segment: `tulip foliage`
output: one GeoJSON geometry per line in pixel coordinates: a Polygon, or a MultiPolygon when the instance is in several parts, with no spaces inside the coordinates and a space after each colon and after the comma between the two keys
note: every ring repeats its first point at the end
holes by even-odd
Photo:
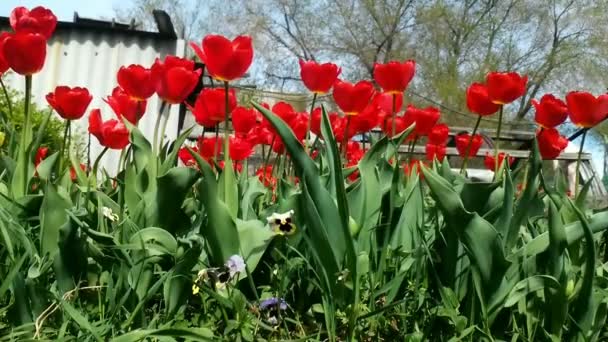
{"type": "MultiPolygon", "coordinates": [[[[0,333],[14,340],[51,339],[138,341],[147,339],[180,340],[535,340],[595,341],[607,336],[606,253],[599,248],[608,225],[608,212],[587,207],[590,180],[570,195],[564,175],[547,178],[541,160],[557,158],[569,142],[556,128],[568,118],[582,128],[581,134],[607,117],[604,96],[572,91],[563,102],[550,94],[533,103],[539,128],[528,158],[518,163],[500,148],[483,160],[494,176],[491,182],[474,182],[467,177],[466,160],[478,157],[483,140],[476,130],[484,117],[503,114],[503,107],[523,96],[528,78],[515,73],[490,73],[484,82],[471,84],[464,96],[477,125],[472,131],[452,137],[439,109],[405,104],[403,94],[414,79],[415,61],[395,62],[375,65],[374,81],[349,82],[338,79],[341,70],[336,64],[300,61],[302,80],[312,97],[310,111],[298,112],[289,103],[238,103],[234,83],[246,73],[254,58],[251,37],[228,38],[212,35],[191,46],[212,77],[221,82],[222,88],[205,86],[192,103],[187,102],[203,73],[192,61],[170,55],[150,66],[132,65],[119,68],[116,88],[105,98],[108,108],[88,108],[92,95],[82,87],[59,86],[46,97],[52,109],[65,120],[66,143],[58,152],[39,145],[42,128],[34,135],[27,121],[19,136],[19,149],[10,152],[1,148],[0,187],[0,333]],[[88,112],[89,135],[105,149],[92,163],[78,161],[70,148],[70,122],[81,119],[88,112]],[[190,141],[194,127],[187,128],[171,141],[165,141],[166,106],[185,104],[204,133],[190,141]],[[116,174],[98,167],[107,149],[123,151],[116,174]],[[462,172],[453,172],[445,150],[452,139],[463,162],[462,172]],[[145,115],[158,115],[153,138],[144,136],[137,123],[145,115]],[[331,112],[328,106],[315,106],[318,95],[331,93],[339,112],[331,112]],[[157,114],[146,102],[154,95],[164,101],[157,114]],[[413,152],[418,143],[425,147],[426,160],[418,160],[413,152]]],[[[12,36],[28,35],[47,42],[57,21],[49,10],[19,8],[11,15],[12,36]]],[[[27,78],[26,86],[31,87],[31,74],[40,70],[38,60],[10,59],[27,52],[0,47],[0,63],[27,78]]],[[[28,112],[30,87],[23,108],[28,112]]]]}

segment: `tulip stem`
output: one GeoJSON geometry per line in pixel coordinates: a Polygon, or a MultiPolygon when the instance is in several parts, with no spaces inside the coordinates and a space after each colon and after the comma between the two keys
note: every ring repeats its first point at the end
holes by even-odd
{"type": "Polygon", "coordinates": [[[348,139],[349,128],[351,120],[351,116],[347,114],[346,120],[346,124],[344,132],[341,146],[343,153],[344,158],[344,162],[346,165],[347,149],[347,145],[349,138],[348,139]]]}
{"type": "MultiPolygon", "coordinates": [[[[87,163],[86,172],[87,176],[89,175],[90,171],[91,163],[90,154],[91,138],[91,134],[89,133],[86,135],[88,136],[87,147],[87,163]]],[[[119,161],[119,165],[120,167],[120,163],[119,161]]]]}
{"type": "Polygon", "coordinates": [[[475,125],[473,130],[466,148],[464,157],[463,158],[463,163],[461,168],[460,173],[464,175],[466,172],[467,164],[469,157],[470,152],[472,145],[473,140],[476,134],[478,129],[481,122],[482,116],[478,114],[478,118],[475,125]]]}
{"type": "Polygon", "coordinates": [[[93,165],[93,168],[92,173],[89,177],[87,184],[87,203],[84,207],[88,207],[88,202],[91,201],[90,194],[91,196],[91,183],[94,181],[95,188],[97,188],[97,173],[99,164],[101,159],[108,150],[109,149],[108,147],[104,147],[102,151],[97,157],[93,165]],[[91,178],[92,175],[92,180],[91,178]]]}
{"type": "Polygon", "coordinates": [[[167,103],[164,101],[162,101],[159,110],[154,129],[153,138],[153,146],[154,154],[156,155],[158,151],[157,149],[158,135],[160,125],[163,114],[167,103]]]}
{"type": "Polygon", "coordinates": [[[499,152],[500,136],[502,124],[503,114],[503,110],[504,106],[502,104],[500,107],[498,120],[498,124],[496,132],[495,151],[494,155],[495,161],[495,178],[497,178],[496,176],[498,172],[499,164],[499,152]]]}
{"type": "Polygon", "coordinates": [[[276,136],[277,135],[273,135],[270,146],[269,145],[268,153],[265,158],[264,163],[264,170],[265,170],[268,165],[272,151],[272,148],[275,142],[276,136]]]}
{"type": "Polygon", "coordinates": [[[22,161],[21,170],[23,176],[19,178],[20,182],[17,186],[19,193],[13,193],[14,197],[20,197],[26,195],[28,191],[28,178],[32,175],[28,173],[31,160],[30,155],[28,155],[28,149],[32,140],[30,130],[30,106],[32,82],[32,76],[30,75],[25,76],[25,88],[24,111],[24,120],[23,127],[21,132],[18,159],[18,163],[22,161]]]}
{"type": "Polygon", "coordinates": [[[587,130],[585,130],[582,135],[581,142],[577,159],[575,175],[574,195],[577,196],[578,191],[579,179],[579,173],[581,161],[581,157],[583,150],[584,142],[585,144],[585,139],[587,134],[587,130]]]}
{"type": "Polygon", "coordinates": [[[219,138],[219,125],[218,123],[215,127],[215,138],[213,150],[213,155],[212,159],[216,162],[219,162],[217,157],[219,153],[219,148],[218,144],[219,138]]]}
{"type": "Polygon", "coordinates": [[[67,120],[66,119],[62,145],[60,152],[59,161],[58,178],[61,173],[64,167],[64,156],[68,155],[67,156],[69,160],[69,134],[71,122],[71,120],[67,120]],[[67,148],[67,152],[66,154],[66,150],[67,148]]]}
{"type": "Polygon", "coordinates": [[[32,79],[32,75],[28,76],[25,76],[25,81],[26,87],[25,91],[24,114],[24,119],[23,134],[25,138],[25,144],[24,148],[27,148],[32,139],[31,135],[30,120],[30,105],[31,97],[32,79]]]}
{"type": "Polygon", "coordinates": [[[164,114],[164,119],[162,124],[160,133],[161,133],[160,137],[159,148],[159,152],[162,152],[164,141],[167,124],[169,120],[171,105],[169,104],[168,106],[169,110],[166,116],[164,114]]]}
{"type": "Polygon", "coordinates": [[[225,104],[224,137],[224,157],[225,167],[228,167],[228,161],[230,160],[229,149],[229,92],[229,85],[228,81],[224,81],[225,100],[225,104]]]}
{"type": "Polygon", "coordinates": [[[128,153],[126,148],[125,150],[124,147],[121,151],[118,164],[117,167],[116,174],[117,176],[122,168],[123,164],[124,165],[127,153],[128,153]]]}
{"type": "Polygon", "coordinates": [[[392,95],[392,112],[391,116],[392,120],[392,127],[391,131],[392,133],[391,137],[394,137],[396,133],[396,123],[395,119],[396,113],[396,96],[397,96],[394,92],[392,95]]]}
{"type": "Polygon", "coordinates": [[[317,97],[317,92],[313,93],[313,96],[310,109],[309,114],[307,125],[306,135],[305,140],[305,149],[308,154],[309,148],[309,144],[312,148],[312,145],[310,145],[310,136],[312,121],[312,117],[314,109],[314,107],[317,97]]]}

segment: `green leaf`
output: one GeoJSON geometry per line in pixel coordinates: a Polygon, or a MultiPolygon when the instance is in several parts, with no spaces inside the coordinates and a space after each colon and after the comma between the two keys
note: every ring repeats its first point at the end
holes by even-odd
{"type": "Polygon", "coordinates": [[[567,239],[565,230],[557,207],[550,199],[549,204],[548,222],[549,228],[549,247],[547,251],[547,273],[559,281],[561,286],[557,289],[552,289],[545,291],[545,315],[549,318],[545,320],[545,328],[551,335],[560,336],[565,322],[567,318],[568,308],[568,300],[565,291],[567,286],[568,278],[565,271],[565,262],[566,260],[565,251],[567,247],[567,239]]]}
{"type": "Polygon", "coordinates": [[[59,156],[59,152],[56,152],[52,154],[52,155],[41,161],[37,168],[37,171],[40,179],[46,181],[50,180],[52,173],[54,169],[54,166],[57,161],[59,156]]]}
{"type": "Polygon", "coordinates": [[[573,319],[585,334],[592,328],[595,311],[592,309],[595,307],[592,302],[593,298],[593,283],[595,272],[596,259],[595,244],[593,237],[593,233],[585,216],[570,199],[569,204],[571,205],[581,224],[585,240],[584,250],[585,254],[585,265],[583,273],[583,277],[579,292],[576,298],[572,304],[573,311],[571,315],[573,319]]]}
{"type": "Polygon", "coordinates": [[[503,192],[500,205],[499,216],[494,226],[501,236],[504,238],[507,236],[513,215],[514,188],[511,176],[511,172],[509,168],[506,163],[503,163],[504,170],[503,177],[503,192]]]}
{"type": "Polygon", "coordinates": [[[433,171],[422,165],[421,168],[432,195],[444,216],[447,227],[455,231],[459,239],[464,245],[471,262],[477,270],[483,285],[482,291],[486,300],[490,299],[503,283],[508,264],[502,249],[502,242],[497,232],[492,225],[477,214],[466,210],[459,196],[448,182],[433,171]]]}
{"type": "Polygon", "coordinates": [[[302,145],[295,136],[290,128],[279,118],[270,111],[253,101],[253,106],[260,111],[273,126],[281,137],[286,148],[293,162],[296,175],[300,177],[303,188],[310,195],[303,197],[306,203],[315,207],[309,214],[318,216],[326,230],[322,232],[312,223],[307,227],[310,231],[312,237],[311,241],[326,240],[330,243],[330,247],[333,252],[337,264],[342,264],[346,251],[346,242],[344,238],[344,232],[349,232],[347,224],[344,228],[340,215],[336,215],[339,211],[336,205],[336,199],[332,198],[329,191],[321,184],[319,172],[314,162],[303,149],[302,145]],[[324,234],[318,237],[317,234],[324,234]]]}
{"type": "Polygon", "coordinates": [[[130,237],[130,244],[137,246],[144,243],[146,252],[150,255],[160,255],[167,254],[172,256],[176,254],[178,245],[175,239],[167,230],[156,227],[150,227],[139,230],[130,237]]]}
{"type": "Polygon", "coordinates": [[[225,204],[229,212],[233,219],[236,219],[238,212],[239,207],[238,192],[238,188],[233,168],[232,160],[227,160],[219,178],[219,197],[225,204]]]}
{"type": "Polygon", "coordinates": [[[151,226],[162,227],[175,234],[190,227],[190,219],[182,209],[182,205],[188,193],[200,175],[193,168],[183,167],[176,167],[171,169],[165,174],[156,179],[157,186],[152,190],[147,191],[142,198],[145,205],[145,224],[142,226],[151,226]]]}
{"type": "Polygon", "coordinates": [[[586,207],[586,200],[592,184],[594,177],[593,175],[588,181],[583,184],[583,186],[580,191],[577,195],[574,204],[583,212],[585,212],[587,208],[586,207]]]}
{"type": "Polygon", "coordinates": [[[404,193],[404,203],[401,209],[401,214],[392,233],[390,243],[393,248],[402,247],[407,252],[412,251],[420,246],[421,242],[421,238],[419,232],[424,220],[424,213],[422,193],[420,186],[418,174],[412,173],[412,175],[407,183],[404,193]]]}
{"type": "Polygon", "coordinates": [[[504,304],[505,307],[510,307],[516,304],[528,295],[544,289],[546,288],[559,289],[560,285],[558,281],[554,278],[550,276],[544,275],[535,275],[528,278],[522,280],[515,285],[504,304]]]}
{"type": "Polygon", "coordinates": [[[538,147],[538,144],[535,138],[533,144],[532,151],[528,164],[528,170],[526,182],[526,186],[515,207],[511,221],[511,225],[506,233],[504,241],[504,247],[506,251],[511,251],[516,244],[520,229],[521,226],[525,224],[525,220],[529,217],[531,212],[534,212],[531,209],[539,199],[539,195],[538,191],[540,184],[540,174],[542,170],[542,161],[538,147]]]}
{"type": "Polygon", "coordinates": [[[97,341],[103,341],[103,340],[97,331],[83,315],[70,304],[66,301],[62,301],[61,304],[66,313],[84,330],[89,331],[97,341]]]}
{"type": "Polygon", "coordinates": [[[196,264],[202,251],[202,241],[195,239],[191,239],[187,243],[181,242],[176,254],[178,258],[175,265],[171,271],[164,284],[164,297],[166,304],[166,309],[169,316],[176,314],[178,310],[186,301],[191,295],[191,287],[192,281],[191,277],[192,269],[196,264]]]}
{"type": "MultiPolygon", "coordinates": [[[[354,241],[351,235],[349,227],[349,221],[350,217],[344,182],[344,177],[342,173],[342,162],[336,141],[334,137],[328,115],[323,105],[322,107],[321,133],[326,143],[326,152],[328,156],[330,174],[333,179],[334,192],[336,196],[335,200],[337,203],[340,220],[339,222],[340,226],[335,228],[341,230],[342,234],[341,239],[343,239],[345,245],[347,260],[355,288],[358,282],[358,278],[356,266],[357,262],[354,241]]],[[[330,225],[330,222],[325,223],[330,225]]]]}
{"type": "MultiPolygon", "coordinates": [[[[549,246],[549,239],[548,232],[544,232],[536,237],[525,245],[508,256],[508,261],[516,261],[520,258],[524,258],[528,259],[536,255],[545,251],[549,246]]],[[[608,229],[608,212],[604,211],[591,216],[589,220],[588,219],[590,229],[593,234],[601,232],[608,229]]],[[[569,246],[579,241],[584,235],[584,230],[580,221],[578,221],[565,226],[566,237],[569,246]]]]}
{"type": "Polygon", "coordinates": [[[216,339],[213,335],[212,331],[206,328],[202,328],[189,328],[185,329],[175,328],[153,329],[144,330],[138,329],[112,339],[111,342],[137,342],[149,337],[172,337],[185,339],[189,341],[216,341],[216,339]]]}
{"type": "Polygon", "coordinates": [[[10,287],[12,285],[15,278],[19,272],[24,262],[28,257],[29,255],[24,253],[12,266],[7,274],[4,275],[4,279],[2,279],[0,287],[0,298],[4,298],[5,293],[10,287]]]}
{"type": "Polygon", "coordinates": [[[164,174],[168,172],[172,168],[176,166],[178,153],[180,149],[195,127],[193,126],[186,130],[181,133],[176,139],[173,144],[171,151],[167,156],[167,157],[162,164],[158,174],[164,174]]]}
{"type": "Polygon", "coordinates": [[[137,127],[133,125],[127,120],[123,119],[124,124],[126,125],[130,132],[130,140],[132,148],[135,165],[138,173],[147,168],[150,173],[149,177],[155,179],[157,166],[156,167],[157,160],[153,153],[151,145],[137,127]]]}
{"type": "Polygon", "coordinates": [[[51,258],[58,251],[59,233],[60,229],[68,220],[67,210],[72,208],[72,204],[68,197],[60,193],[54,185],[47,182],[45,194],[40,211],[41,230],[40,231],[41,255],[50,254],[51,258]]]}
{"type": "Polygon", "coordinates": [[[215,174],[207,162],[197,153],[188,148],[188,150],[195,159],[202,173],[202,180],[198,185],[198,195],[200,196],[208,218],[207,223],[202,222],[200,232],[206,240],[210,253],[211,263],[215,266],[223,265],[226,260],[231,256],[239,253],[239,240],[238,233],[235,222],[230,213],[226,205],[218,198],[218,186],[215,174]]]}
{"type": "Polygon", "coordinates": [[[75,171],[76,177],[76,179],[81,186],[84,186],[88,184],[88,181],[87,174],[81,169],[80,164],[76,159],[75,155],[74,154],[70,154],[70,156],[69,156],[72,167],[75,171]]]}
{"type": "Polygon", "coordinates": [[[256,211],[253,207],[254,203],[259,197],[264,195],[267,191],[263,184],[259,181],[258,177],[250,177],[246,182],[244,193],[241,200],[240,208],[243,219],[248,220],[257,219],[256,211]]]}
{"type": "Polygon", "coordinates": [[[257,220],[244,221],[238,220],[236,221],[241,249],[240,253],[247,265],[249,271],[253,272],[257,266],[261,258],[275,235],[265,224],[257,220]]]}
{"type": "Polygon", "coordinates": [[[65,293],[75,288],[80,282],[82,278],[86,275],[88,263],[88,244],[84,235],[80,232],[77,224],[73,221],[72,216],[68,215],[68,220],[60,227],[58,241],[59,253],[54,255],[53,265],[59,289],[61,293],[65,293]]]}

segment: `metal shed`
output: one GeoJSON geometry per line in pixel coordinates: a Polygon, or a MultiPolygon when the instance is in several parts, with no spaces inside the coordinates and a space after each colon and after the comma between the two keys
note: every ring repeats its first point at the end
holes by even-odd
{"type": "MultiPolygon", "coordinates": [[[[131,25],[107,21],[82,18],[75,13],[73,22],[58,21],[56,31],[48,42],[46,59],[44,69],[33,77],[33,102],[42,107],[48,106],[44,96],[59,85],[87,87],[94,97],[89,108],[101,108],[105,120],[114,116],[112,110],[103,100],[117,84],[116,74],[120,66],[134,64],[151,65],[157,57],[162,58],[169,54],[184,57],[186,50],[185,41],[178,38],[168,15],[161,10],[153,13],[159,32],[149,32],[136,30],[131,25]]],[[[138,126],[148,138],[152,138],[156,118],[160,104],[158,97],[154,96],[148,100],[147,112],[138,126]]],[[[111,175],[116,172],[120,152],[110,150],[103,159],[101,164],[111,175]]],[[[172,138],[176,136],[179,106],[172,106],[170,119],[167,126],[167,137],[172,138]]],[[[8,85],[15,90],[24,91],[24,77],[10,72],[6,78],[8,85]]],[[[79,132],[86,133],[88,125],[88,114],[71,126],[79,132]]],[[[93,138],[91,144],[91,160],[95,158],[103,149],[93,138]]],[[[8,17],[0,17],[0,31],[9,30],[10,26],[8,17]]]]}

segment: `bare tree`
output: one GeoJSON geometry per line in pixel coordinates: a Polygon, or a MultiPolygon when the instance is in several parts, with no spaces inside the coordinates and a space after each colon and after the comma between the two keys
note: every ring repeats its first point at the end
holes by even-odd
{"type": "Polygon", "coordinates": [[[282,90],[302,90],[297,59],[333,61],[343,67],[343,78],[354,80],[372,77],[374,63],[414,58],[417,62],[417,75],[409,93],[416,94],[459,112],[465,111],[464,96],[465,86],[480,79],[490,70],[514,70],[529,75],[529,89],[510,115],[517,120],[523,118],[531,111],[530,100],[547,92],[554,92],[561,96],[572,87],[577,87],[586,80],[598,81],[598,75],[604,74],[608,69],[605,57],[608,48],[603,43],[608,30],[604,24],[608,18],[607,3],[588,0],[367,0],[235,0],[229,6],[217,0],[202,1],[184,0],[134,0],[126,15],[146,13],[157,6],[171,13],[178,26],[183,28],[188,39],[198,39],[207,33],[216,32],[233,35],[247,33],[253,36],[256,48],[256,61],[251,81],[266,87],[282,90]]]}

